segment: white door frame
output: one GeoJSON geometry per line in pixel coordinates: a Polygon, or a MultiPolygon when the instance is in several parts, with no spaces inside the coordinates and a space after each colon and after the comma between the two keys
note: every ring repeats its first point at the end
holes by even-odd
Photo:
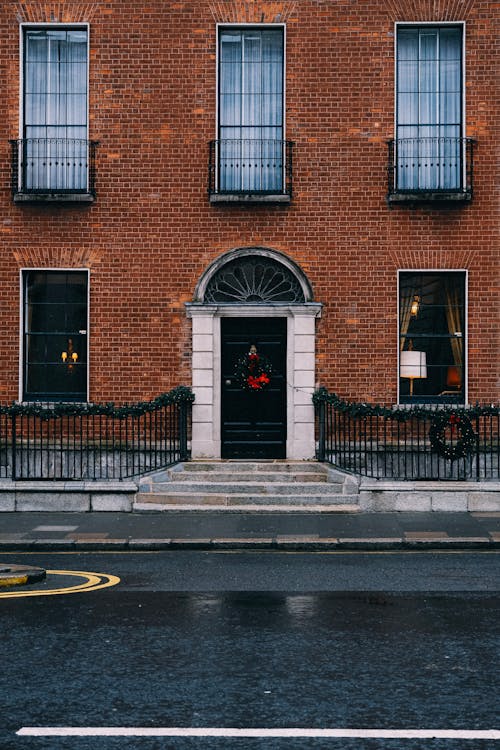
{"type": "Polygon", "coordinates": [[[287,380],[286,384],[287,428],[286,456],[290,459],[312,459],[315,455],[313,391],[315,387],[315,320],[321,316],[322,304],[313,302],[297,303],[220,304],[186,303],[187,314],[192,320],[192,386],[195,397],[192,420],[192,458],[221,458],[221,329],[220,318],[225,317],[278,317],[287,318],[287,380]]]}

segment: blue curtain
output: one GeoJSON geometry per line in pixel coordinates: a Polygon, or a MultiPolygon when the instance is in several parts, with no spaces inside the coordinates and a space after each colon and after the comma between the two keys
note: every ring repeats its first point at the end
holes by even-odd
{"type": "Polygon", "coordinates": [[[221,31],[219,57],[219,189],[223,191],[252,192],[281,191],[283,181],[283,29],[251,29],[246,30],[240,29],[229,29],[221,31]]]}
{"type": "Polygon", "coordinates": [[[24,137],[25,141],[23,160],[25,167],[25,188],[33,190],[54,190],[87,189],[87,31],[83,29],[26,30],[25,45],[24,137]]]}
{"type": "Polygon", "coordinates": [[[462,33],[459,27],[428,27],[401,28],[398,33],[397,51],[397,184],[400,190],[418,190],[460,189],[462,182],[462,33]]]}

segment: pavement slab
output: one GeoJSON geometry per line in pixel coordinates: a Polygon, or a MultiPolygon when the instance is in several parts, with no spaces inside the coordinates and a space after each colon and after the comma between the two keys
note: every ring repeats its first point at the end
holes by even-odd
{"type": "Polygon", "coordinates": [[[331,547],[377,549],[413,548],[417,545],[432,548],[460,546],[475,548],[479,546],[500,547],[500,513],[437,512],[396,512],[361,514],[308,513],[203,512],[180,511],[172,513],[156,513],[148,514],[124,512],[83,513],[5,512],[0,515],[0,550],[63,549],[140,549],[205,548],[224,547],[248,549],[270,546],[282,548],[288,544],[310,549],[331,547]]]}

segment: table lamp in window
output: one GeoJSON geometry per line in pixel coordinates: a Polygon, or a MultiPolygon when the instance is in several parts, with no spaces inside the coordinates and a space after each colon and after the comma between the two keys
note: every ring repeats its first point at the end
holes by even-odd
{"type": "Polygon", "coordinates": [[[410,379],[410,397],[413,397],[413,381],[416,379],[423,379],[427,377],[426,352],[418,351],[413,350],[413,344],[410,340],[408,350],[400,352],[400,377],[410,379]]]}

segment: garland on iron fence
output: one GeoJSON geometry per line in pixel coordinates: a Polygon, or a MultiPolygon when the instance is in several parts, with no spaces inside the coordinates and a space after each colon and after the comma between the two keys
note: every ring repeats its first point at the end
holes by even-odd
{"type": "Polygon", "coordinates": [[[500,414],[500,408],[494,405],[482,406],[478,404],[470,407],[448,404],[436,404],[435,407],[412,405],[407,408],[390,407],[374,404],[351,402],[340,399],[335,393],[330,393],[325,387],[321,387],[313,393],[313,403],[317,407],[321,402],[331,404],[338,411],[355,418],[360,417],[378,416],[390,420],[405,422],[416,417],[434,420],[437,416],[446,415],[448,422],[451,415],[455,415],[464,421],[483,416],[496,416],[500,414]]]}
{"type": "Polygon", "coordinates": [[[167,393],[161,394],[153,400],[117,406],[112,402],[102,404],[84,403],[86,404],[57,403],[48,405],[41,403],[16,403],[6,406],[0,406],[0,414],[11,416],[23,415],[28,416],[35,416],[45,420],[66,416],[88,416],[97,415],[114,417],[120,419],[125,419],[131,416],[140,416],[159,409],[170,404],[194,403],[194,394],[188,386],[178,386],[167,393]]]}

